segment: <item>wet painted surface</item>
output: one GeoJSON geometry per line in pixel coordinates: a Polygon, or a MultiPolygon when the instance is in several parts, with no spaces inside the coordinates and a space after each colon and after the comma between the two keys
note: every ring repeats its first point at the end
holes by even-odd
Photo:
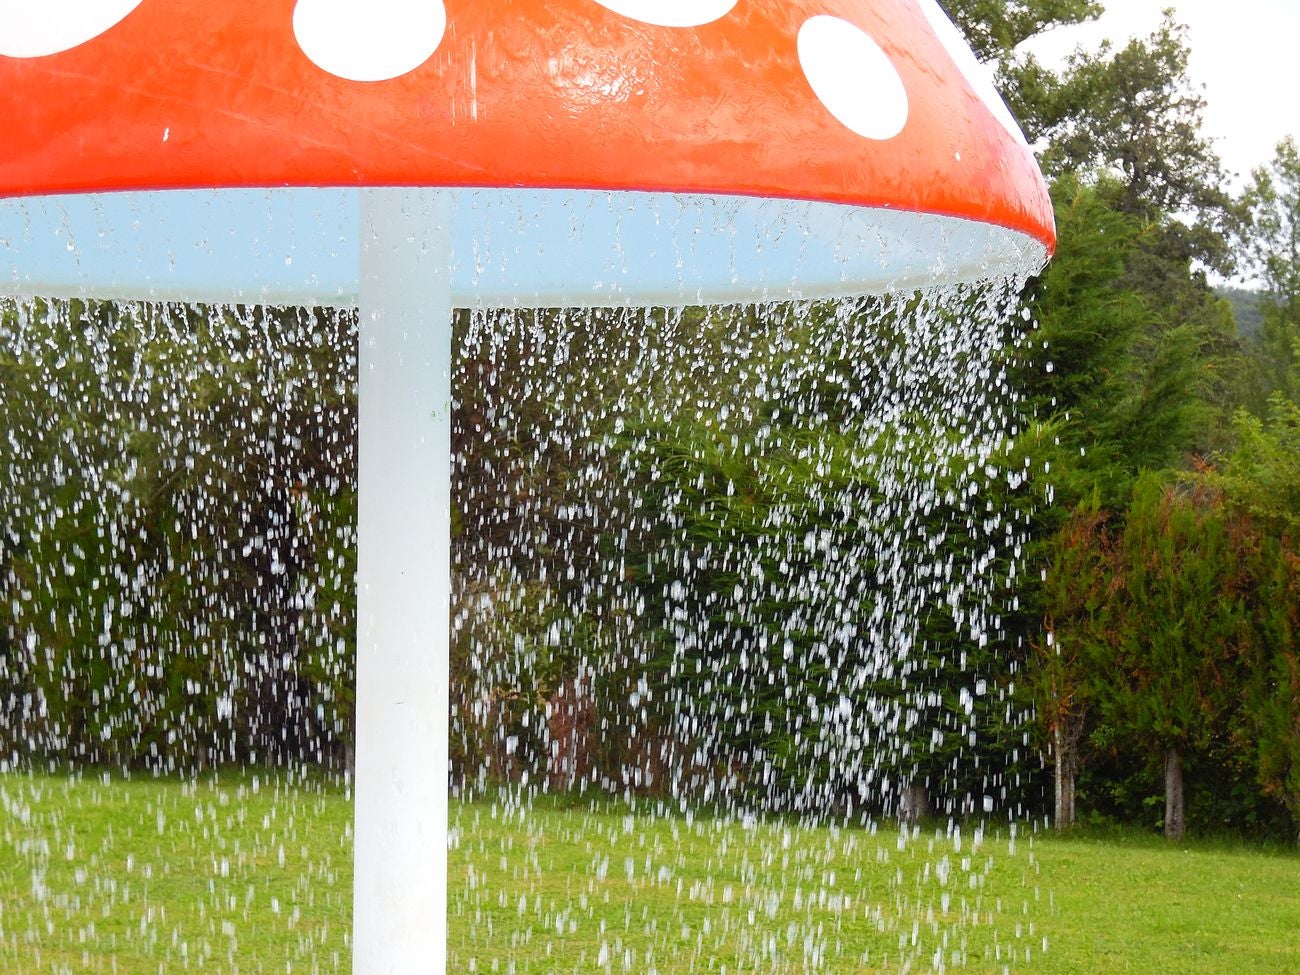
{"type": "Polygon", "coordinates": [[[454,0],[448,4],[304,2],[123,2],[86,18],[85,2],[36,6],[12,2],[0,51],[0,123],[8,148],[0,164],[0,194],[34,194],[134,188],[307,185],[426,185],[657,190],[787,197],[949,214],[1014,228],[1050,245],[1053,235],[1050,204],[1033,159],[982,73],[931,0],[799,0],[778,6],[752,3],[662,8],[657,18],[646,4],[563,0],[496,5],[454,0]]]}

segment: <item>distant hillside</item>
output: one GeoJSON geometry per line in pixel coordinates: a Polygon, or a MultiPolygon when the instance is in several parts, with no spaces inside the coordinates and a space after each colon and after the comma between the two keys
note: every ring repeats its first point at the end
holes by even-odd
{"type": "Polygon", "coordinates": [[[1259,330],[1262,318],[1260,306],[1262,296],[1258,291],[1238,288],[1222,287],[1216,289],[1216,294],[1230,303],[1240,334],[1249,339],[1253,339],[1259,330]]]}

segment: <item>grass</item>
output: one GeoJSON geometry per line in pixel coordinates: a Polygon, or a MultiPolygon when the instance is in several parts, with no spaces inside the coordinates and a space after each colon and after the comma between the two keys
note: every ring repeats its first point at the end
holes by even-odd
{"type": "MultiPolygon", "coordinates": [[[[1127,832],[1049,836],[971,831],[807,828],[780,821],[751,823],[550,801],[521,806],[502,801],[454,804],[449,889],[449,972],[487,973],[891,972],[1194,973],[1292,973],[1300,971],[1300,855],[1209,841],[1171,847],[1161,839],[1127,832]]],[[[0,774],[0,973],[322,973],[350,971],[350,800],[338,784],[240,775],[186,782],[85,776],[68,778],[0,774]]]]}
{"type": "Polygon", "coordinates": [[[218,973],[350,971],[351,808],[342,792],[334,788],[308,788],[252,775],[194,782],[49,777],[0,774],[0,973],[77,973],[218,973]]]}

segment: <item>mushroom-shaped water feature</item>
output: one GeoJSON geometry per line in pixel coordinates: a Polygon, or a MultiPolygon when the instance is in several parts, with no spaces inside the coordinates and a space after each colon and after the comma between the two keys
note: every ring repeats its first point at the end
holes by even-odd
{"type": "Polygon", "coordinates": [[[982,279],[1040,265],[1055,242],[1048,196],[1030,150],[979,66],[934,0],[517,0],[509,5],[453,0],[0,0],[0,197],[0,294],[355,305],[361,308],[359,578],[354,924],[355,971],[404,973],[442,969],[446,818],[450,319],[453,306],[671,305],[838,296],[982,279]]]}

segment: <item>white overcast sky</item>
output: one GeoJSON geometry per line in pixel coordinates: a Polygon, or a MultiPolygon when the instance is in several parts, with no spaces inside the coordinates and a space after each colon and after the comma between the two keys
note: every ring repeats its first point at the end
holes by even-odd
{"type": "Polygon", "coordinates": [[[1205,100],[1204,131],[1211,137],[1228,171],[1238,174],[1232,183],[1237,187],[1250,170],[1271,160],[1275,145],[1288,134],[1300,141],[1300,0],[1104,0],[1106,12],[1100,20],[1076,27],[1057,29],[1027,45],[1044,63],[1057,64],[1079,44],[1090,50],[1105,37],[1121,47],[1132,36],[1147,36],[1158,26],[1163,8],[1173,7],[1177,19],[1188,27],[1189,74],[1194,84],[1202,85],[1205,100]]]}

